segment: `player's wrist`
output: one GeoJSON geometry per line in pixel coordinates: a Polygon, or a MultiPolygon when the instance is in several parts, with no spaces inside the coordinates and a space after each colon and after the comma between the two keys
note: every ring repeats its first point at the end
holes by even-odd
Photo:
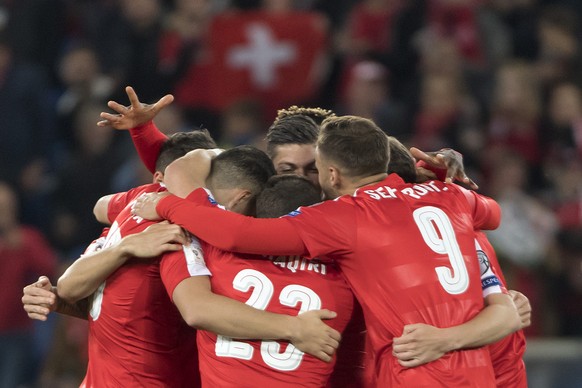
{"type": "Polygon", "coordinates": [[[286,340],[292,343],[299,341],[301,337],[302,327],[302,321],[297,317],[282,315],[282,336],[281,338],[286,340]]]}

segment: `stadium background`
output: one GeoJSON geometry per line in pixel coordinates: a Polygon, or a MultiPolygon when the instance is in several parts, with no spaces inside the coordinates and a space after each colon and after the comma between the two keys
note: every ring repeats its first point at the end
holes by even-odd
{"type": "MultiPolygon", "coordinates": [[[[267,0],[263,1],[193,0],[1,0],[0,9],[0,178],[18,193],[20,222],[40,231],[57,257],[50,275],[53,281],[101,230],[90,212],[97,198],[149,181],[148,173],[140,165],[127,133],[98,128],[95,124],[110,99],[126,104],[125,85],[132,85],[143,102],[152,103],[167,93],[175,94],[176,102],[155,120],[166,134],[206,126],[223,147],[245,144],[263,145],[263,138],[278,109],[294,104],[325,107],[339,114],[355,114],[373,119],[389,134],[426,151],[450,146],[462,152],[469,175],[480,185],[480,192],[497,198],[504,211],[502,226],[489,236],[500,257],[510,287],[526,293],[533,307],[533,325],[526,330],[529,348],[526,358],[531,387],[582,387],[582,374],[574,369],[582,360],[582,103],[582,2],[574,0],[551,1],[535,0],[267,0]]],[[[31,386],[54,387],[77,386],[83,374],[86,329],[82,321],[53,316],[48,323],[9,325],[8,316],[27,322],[16,294],[39,275],[32,262],[26,279],[5,278],[5,263],[0,254],[0,297],[5,315],[0,314],[0,353],[6,350],[13,333],[26,333],[29,361],[20,365],[31,386]]]]}

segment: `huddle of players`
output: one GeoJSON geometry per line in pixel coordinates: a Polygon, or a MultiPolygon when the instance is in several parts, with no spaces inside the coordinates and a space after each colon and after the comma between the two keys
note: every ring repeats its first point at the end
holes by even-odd
{"type": "MultiPolygon", "coordinates": [[[[193,332],[183,325],[182,317],[193,326],[212,329],[227,336],[218,336],[205,331],[198,331],[198,345],[203,383],[208,386],[257,386],[267,382],[276,386],[324,386],[333,367],[303,353],[290,344],[286,346],[272,341],[238,341],[246,336],[228,327],[217,328],[201,319],[190,319],[187,312],[190,300],[176,300],[176,290],[189,278],[207,279],[211,272],[212,291],[247,303],[256,308],[294,315],[303,311],[324,308],[337,312],[338,317],[328,322],[341,333],[350,317],[352,297],[347,285],[333,262],[281,255],[267,260],[262,257],[232,254],[201,241],[202,251],[195,240],[187,242],[184,236],[177,237],[173,228],[171,234],[160,247],[169,247],[165,243],[185,242],[189,249],[170,244],[175,251],[148,263],[124,256],[103,269],[103,260],[98,261],[101,273],[93,267],[75,268],[82,275],[75,278],[69,272],[59,283],[59,295],[66,294],[69,300],[79,300],[93,294],[90,315],[90,358],[86,386],[130,384],[155,384],[165,386],[192,386],[195,380],[194,345],[176,333],[193,332]],[[158,345],[164,341],[171,345],[154,350],[164,354],[165,364],[154,368],[131,362],[138,357],[140,345],[129,340],[140,331],[140,321],[156,319],[163,316],[167,329],[157,333],[141,349],[158,345]],[[173,370],[174,381],[168,376],[155,380],[169,370],[173,370]],[[177,371],[184,372],[185,380],[176,379],[177,371]],[[116,380],[118,375],[132,380],[116,380]],[[132,369],[124,371],[127,362],[132,369]],[[108,360],[113,354],[118,361],[108,360]],[[97,363],[91,368],[92,359],[97,363]],[[177,357],[167,357],[171,353],[177,357]]],[[[209,153],[189,154],[182,162],[188,173],[172,178],[178,183],[167,183],[170,192],[186,194],[199,186],[209,186],[210,191],[195,191],[187,198],[205,208],[215,206],[215,202],[243,214],[252,214],[254,209],[265,217],[281,216],[300,205],[309,205],[319,200],[318,192],[304,180],[289,177],[268,179],[273,165],[254,149],[243,147],[221,153],[211,163],[209,153]],[[253,189],[244,181],[242,172],[245,168],[262,176],[253,189]],[[307,199],[299,196],[311,192],[307,199]],[[191,174],[193,168],[200,175],[191,174]]],[[[300,110],[284,112],[268,134],[270,156],[279,172],[288,172],[277,167],[303,168],[302,175],[308,175],[316,168],[309,163],[300,167],[286,162],[277,151],[278,145],[307,145],[312,147],[317,136],[317,125],[300,110]],[[287,124],[290,130],[275,131],[287,124]]],[[[131,202],[142,193],[161,190],[159,184],[110,197],[100,204],[101,214],[106,208],[106,219],[112,223],[104,247],[111,246],[122,238],[149,225],[140,218],[131,215],[131,202]]],[[[149,121],[130,131],[141,157],[149,168],[159,161],[171,144],[149,121]]],[[[395,141],[391,141],[392,161],[398,154],[399,166],[391,162],[390,168],[411,179],[414,175],[414,164],[406,149],[395,141]]],[[[522,343],[513,354],[502,354],[517,366],[521,361],[522,343]]],[[[524,369],[510,368],[513,374],[522,374],[519,381],[525,384],[524,369]]],[[[266,339],[293,338],[274,331],[266,339]]],[[[214,303],[192,307],[203,311],[211,309],[214,303]]],[[[197,217],[190,221],[212,227],[210,223],[197,217]]],[[[327,346],[328,354],[334,352],[332,340],[327,346]]],[[[234,324],[243,325],[239,316],[234,316],[234,324]]],[[[474,386],[491,386],[486,382],[479,382],[474,386]]],[[[387,193],[376,190],[374,195],[383,196],[387,193]]],[[[215,232],[227,237],[218,226],[215,232]]],[[[210,143],[198,148],[214,148],[210,143]]],[[[143,239],[143,244],[152,240],[150,236],[143,239]]],[[[224,319],[233,313],[229,307],[224,319]]],[[[521,386],[514,377],[513,386],[521,386]]],[[[159,255],[157,250],[149,250],[151,254],[159,255]]],[[[164,170],[159,166],[156,175],[164,170]]]]}

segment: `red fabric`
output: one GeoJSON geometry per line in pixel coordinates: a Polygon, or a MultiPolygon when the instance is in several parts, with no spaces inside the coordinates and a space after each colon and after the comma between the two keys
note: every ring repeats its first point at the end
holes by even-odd
{"type": "Polygon", "coordinates": [[[348,32],[351,38],[364,43],[373,51],[378,52],[389,52],[392,39],[392,27],[393,21],[398,12],[401,8],[401,4],[397,1],[385,6],[383,10],[373,9],[364,3],[357,4],[351,13],[349,28],[348,32]]]}
{"type": "Polygon", "coordinates": [[[376,374],[378,386],[417,386],[480,387],[494,385],[494,377],[488,350],[483,348],[453,352],[444,356],[441,361],[410,369],[404,369],[395,360],[391,353],[392,338],[401,335],[404,324],[423,322],[442,328],[463,323],[474,317],[483,307],[479,264],[475,254],[473,220],[478,220],[478,226],[491,223],[487,216],[495,217],[495,211],[487,208],[491,201],[481,201],[477,196],[469,197],[456,186],[437,182],[421,185],[406,185],[397,175],[393,174],[381,182],[361,189],[355,197],[344,196],[339,199],[300,209],[294,217],[259,220],[192,204],[174,197],[167,197],[158,203],[158,214],[183,226],[202,239],[222,249],[269,254],[275,249],[287,255],[306,255],[306,246],[310,257],[326,256],[336,260],[363,309],[370,342],[376,362],[376,374]],[[451,295],[435,274],[435,268],[442,266],[450,268],[453,259],[429,247],[427,238],[420,235],[421,227],[433,231],[432,238],[442,242],[443,233],[456,240],[461,251],[462,263],[468,277],[461,275],[455,284],[466,285],[466,290],[457,295],[451,295]],[[437,212],[426,207],[436,205],[445,212],[454,232],[446,224],[437,230],[432,219],[428,222],[413,221],[412,210],[421,208],[425,211],[437,212]],[[213,223],[192,222],[201,219],[212,219],[213,223]],[[467,198],[473,198],[471,205],[467,198]]]}
{"type": "Polygon", "coordinates": [[[175,93],[178,104],[190,106],[204,106],[208,108],[220,110],[243,98],[256,98],[263,102],[267,110],[275,112],[280,107],[307,100],[314,97],[322,80],[319,74],[320,61],[327,47],[327,26],[320,14],[309,12],[292,12],[281,14],[275,14],[262,11],[227,13],[217,16],[210,25],[206,50],[205,60],[195,64],[188,75],[176,88],[175,93]],[[259,52],[250,52],[251,42],[257,47],[263,42],[266,49],[259,52]]]}
{"type": "MultiPolygon", "coordinates": [[[[490,353],[496,379],[497,387],[518,388],[527,388],[527,375],[523,358],[526,348],[526,342],[523,330],[521,330],[512,334],[489,346],[490,353]]],[[[489,259],[493,271],[502,282],[503,287],[507,288],[507,284],[494,249],[483,232],[476,231],[476,239],[483,250],[489,259]]]]}
{"type": "Polygon", "coordinates": [[[447,4],[451,2],[439,0],[430,0],[429,5],[428,24],[443,36],[453,38],[460,52],[466,60],[478,64],[482,62],[483,56],[476,10],[481,2],[480,0],[469,1],[464,4],[447,4]]]}
{"type": "MultiPolygon", "coordinates": [[[[211,279],[213,292],[274,313],[294,315],[304,311],[323,308],[337,312],[337,318],[325,322],[340,332],[344,330],[351,316],[353,305],[353,296],[339,269],[334,264],[311,261],[298,256],[265,257],[230,253],[219,250],[203,243],[206,262],[213,275],[211,279]]],[[[210,387],[269,387],[273,388],[316,387],[325,386],[335,362],[327,363],[301,352],[284,342],[266,341],[233,341],[206,331],[199,331],[198,338],[201,377],[204,385],[210,387]],[[241,357],[242,348],[247,356],[241,357]]]]}
{"type": "Polygon", "coordinates": [[[185,200],[172,195],[162,198],[159,202],[156,209],[160,216],[182,226],[196,236],[225,251],[241,252],[243,247],[248,253],[261,254],[265,253],[277,255],[305,255],[307,252],[298,234],[287,218],[269,219],[256,219],[216,208],[198,205],[202,199],[208,198],[205,190],[201,188],[193,191],[185,200]],[[197,220],[213,220],[213,222],[194,222],[197,220]],[[265,234],[273,238],[267,239],[259,238],[265,234]],[[273,233],[273,229],[278,231],[281,233],[273,233]],[[194,214],[198,218],[191,218],[194,214]]]}
{"type": "MultiPolygon", "coordinates": [[[[262,263],[257,260],[258,256],[239,256],[219,250],[204,243],[204,250],[208,265],[214,275],[211,279],[214,292],[245,302],[241,295],[248,295],[232,289],[233,273],[239,270],[251,268],[266,274],[274,282],[285,284],[292,278],[294,283],[310,284],[311,289],[317,291],[320,296],[325,295],[323,300],[332,304],[321,306],[338,313],[338,319],[331,321],[333,327],[342,332],[341,346],[336,354],[336,365],[331,372],[332,365],[320,362],[307,355],[307,364],[303,363],[300,369],[285,377],[285,382],[281,381],[281,373],[272,374],[272,369],[266,368],[256,354],[249,362],[220,358],[216,359],[215,349],[216,337],[213,333],[199,332],[198,341],[203,382],[212,386],[228,384],[224,379],[230,367],[237,367],[247,377],[230,382],[235,386],[240,386],[240,380],[252,381],[255,386],[272,385],[275,380],[282,385],[303,386],[312,384],[320,386],[329,378],[328,388],[349,386],[355,388],[370,386],[365,381],[364,373],[371,369],[366,369],[364,344],[365,340],[365,324],[361,308],[353,298],[352,294],[343,278],[339,279],[336,265],[320,264],[313,268],[327,268],[326,280],[322,283],[321,275],[310,272],[310,266],[302,259],[297,266],[301,272],[293,270],[288,274],[289,268],[295,268],[295,260],[286,265],[273,263],[262,256],[262,263]],[[344,331],[345,322],[353,305],[353,313],[344,331]],[[264,376],[258,376],[257,371],[271,377],[271,381],[263,381],[264,376]],[[249,363],[255,364],[254,369],[249,363]],[[216,371],[224,372],[217,375],[216,371]],[[328,290],[333,290],[331,296],[328,290]]],[[[198,189],[189,195],[188,200],[202,205],[211,203],[206,192],[198,189]]],[[[288,309],[283,310],[267,308],[268,311],[286,313],[288,309]]],[[[254,348],[258,347],[257,343],[253,343],[254,348]]]]}
{"type": "MultiPolygon", "coordinates": [[[[95,292],[89,319],[89,360],[86,377],[81,387],[132,386],[165,387],[199,387],[199,377],[197,365],[196,332],[185,324],[180,314],[169,298],[170,288],[188,276],[186,271],[174,271],[172,265],[161,265],[159,258],[152,261],[131,260],[107,278],[100,289],[95,292]]],[[[153,223],[131,215],[130,208],[126,207],[118,216],[109,231],[104,248],[116,243],[124,236],[142,231],[153,223]]],[[[185,268],[184,254],[180,251],[164,255],[163,261],[183,262],[185,268]]],[[[155,192],[163,189],[157,184],[143,186],[134,192],[136,196],[144,192],[155,192]]]]}
{"type": "Polygon", "coordinates": [[[131,137],[140,158],[148,170],[153,174],[156,170],[156,164],[161,147],[167,139],[167,136],[160,131],[152,121],[140,126],[130,129],[131,137]]]}
{"type": "Polygon", "coordinates": [[[6,333],[12,330],[17,331],[29,330],[32,326],[32,322],[23,309],[21,301],[23,286],[35,280],[41,275],[47,275],[50,279],[55,272],[57,264],[56,255],[42,234],[36,228],[21,226],[18,231],[21,241],[17,247],[8,246],[3,236],[0,236],[0,281],[2,285],[0,293],[0,333],[6,333]]]}

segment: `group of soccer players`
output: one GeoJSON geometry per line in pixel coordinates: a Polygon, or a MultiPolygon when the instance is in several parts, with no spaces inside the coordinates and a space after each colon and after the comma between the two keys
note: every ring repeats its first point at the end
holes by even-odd
{"type": "Polygon", "coordinates": [[[249,146],[219,152],[206,131],[179,134],[167,139],[150,120],[172,100],[168,95],[153,105],[142,105],[131,88],[127,89],[131,107],[109,102],[116,115],[104,113],[101,124],[129,130],[142,160],[154,175],[154,184],[102,198],[93,209],[98,220],[111,225],[61,277],[55,290],[46,279],[24,288],[23,304],[30,317],[42,319],[52,310],[89,318],[89,365],[83,386],[197,386],[201,375],[202,386],[327,386],[425,386],[526,387],[525,372],[521,358],[526,345],[520,332],[504,337],[527,325],[529,308],[526,298],[515,292],[516,307],[499,280],[501,275],[492,250],[480,230],[497,226],[500,212],[495,201],[456,186],[433,180],[418,184],[413,158],[398,141],[387,137],[372,121],[353,116],[335,117],[330,112],[295,108],[282,112],[267,134],[269,156],[249,146]],[[339,349],[340,359],[334,371],[333,354],[350,319],[357,329],[360,307],[365,318],[366,336],[346,331],[339,349]],[[149,222],[159,214],[174,224],[149,222]],[[320,200],[320,189],[330,201],[311,206],[320,200]],[[278,174],[297,174],[308,178],[272,176],[278,174]],[[178,224],[193,234],[183,233],[178,224]]]}

